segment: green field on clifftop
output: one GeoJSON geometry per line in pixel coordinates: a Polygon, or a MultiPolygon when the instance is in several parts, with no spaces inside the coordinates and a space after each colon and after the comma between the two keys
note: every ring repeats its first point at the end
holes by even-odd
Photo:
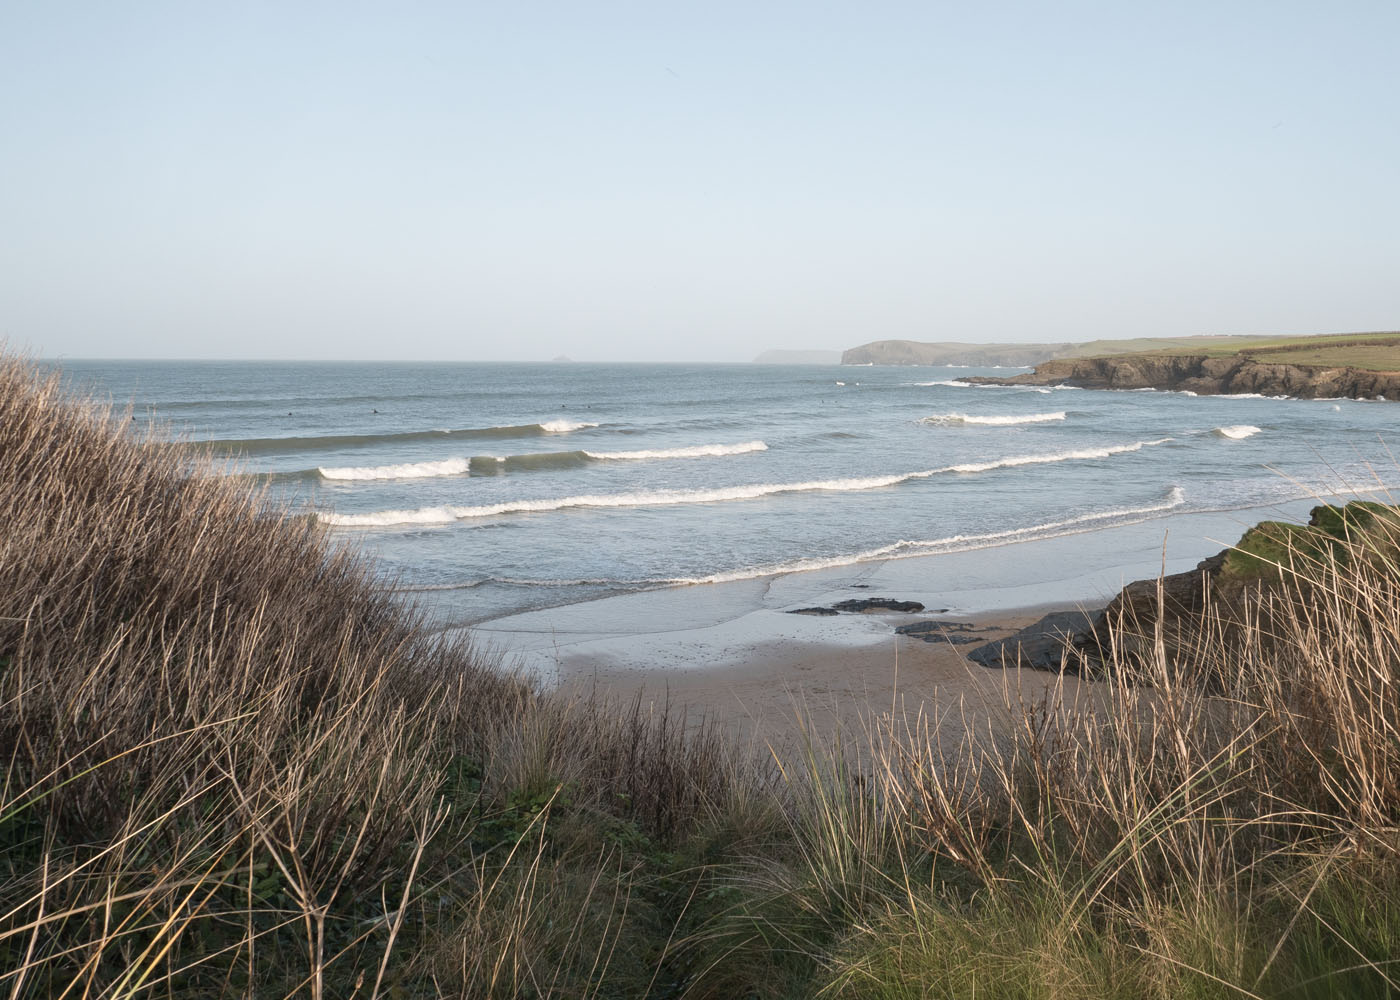
{"type": "MultiPolygon", "coordinates": [[[[1400,371],[1400,331],[1264,339],[1252,338],[1220,338],[1217,342],[1198,337],[1183,341],[1179,349],[1161,348],[1149,351],[1104,350],[1098,357],[1128,353],[1157,356],[1186,354],[1216,357],[1240,357],[1264,363],[1353,368],[1377,371],[1400,371]]],[[[1102,344],[1132,344],[1132,341],[1108,342],[1102,344]]]]}

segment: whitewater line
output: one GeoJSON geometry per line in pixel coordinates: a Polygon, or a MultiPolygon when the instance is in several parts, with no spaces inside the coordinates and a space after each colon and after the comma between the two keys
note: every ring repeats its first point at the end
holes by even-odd
{"type": "Polygon", "coordinates": [[[628,461],[723,457],[766,451],[768,447],[763,441],[750,441],[737,444],[713,444],[663,449],[616,452],[546,452],[507,456],[454,457],[445,460],[375,466],[337,467],[319,467],[311,471],[325,480],[344,481],[368,481],[459,476],[471,473],[473,462],[506,465],[514,463],[547,467],[554,461],[561,467],[578,464],[584,460],[609,461],[628,461]]]}
{"type": "Polygon", "coordinates": [[[1051,412],[1017,415],[994,415],[982,416],[959,413],[933,414],[920,419],[919,423],[932,426],[978,425],[991,426],[1005,426],[1063,421],[1067,416],[1066,411],[1051,412]]]}
{"type": "Polygon", "coordinates": [[[316,513],[318,520],[325,524],[344,527],[376,527],[403,524],[449,524],[455,521],[517,513],[550,512],[571,508],[611,508],[645,506],[663,506],[746,500],[786,493],[819,491],[844,492],[875,489],[948,473],[975,473],[1004,468],[1078,460],[1098,459],[1136,451],[1169,442],[1171,437],[1125,445],[1085,449],[1042,455],[1017,456],[977,463],[965,463],[928,470],[894,475],[775,484],[771,483],[693,490],[668,490],[615,494],[591,494],[549,499],[508,501],[489,505],[471,506],[445,505],[407,510],[390,510],[361,514],[316,513]]]}
{"type": "Polygon", "coordinates": [[[1162,503],[1136,508],[1125,508],[1084,515],[1079,517],[1020,528],[972,535],[956,535],[934,540],[902,540],[870,550],[843,556],[803,559],[790,562],[723,572],[695,578],[678,578],[667,582],[675,585],[693,585],[728,582],[853,565],[865,562],[900,559],[977,550],[1025,541],[1065,536],[1095,530],[1099,522],[1113,520],[1115,526],[1133,524],[1181,507],[1185,502],[1185,494],[1180,486],[1173,486],[1162,503]]]}

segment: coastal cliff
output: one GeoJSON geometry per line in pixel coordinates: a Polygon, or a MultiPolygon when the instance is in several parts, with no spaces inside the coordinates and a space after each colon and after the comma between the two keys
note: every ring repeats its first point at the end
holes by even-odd
{"type": "Polygon", "coordinates": [[[987,377],[966,377],[960,381],[986,385],[1050,385],[1059,384],[1098,389],[1150,389],[1188,391],[1201,395],[1258,393],[1262,395],[1307,398],[1343,397],[1400,400],[1400,371],[1378,371],[1346,366],[1336,367],[1259,361],[1243,356],[1212,357],[1207,355],[1139,355],[1127,356],[1054,360],[1040,364],[1034,372],[1007,378],[987,377]]]}

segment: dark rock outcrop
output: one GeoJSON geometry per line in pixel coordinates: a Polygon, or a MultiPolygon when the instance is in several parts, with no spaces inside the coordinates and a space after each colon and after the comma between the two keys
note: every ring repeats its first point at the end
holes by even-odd
{"type": "MultiPolygon", "coordinates": [[[[1270,604],[1260,596],[1276,589],[1286,573],[1293,582],[1287,600],[1307,602],[1310,591],[1307,581],[1313,571],[1329,567],[1333,571],[1357,559],[1376,559],[1393,568],[1400,531],[1400,510],[1378,502],[1356,501],[1343,507],[1323,505],[1313,508],[1307,525],[1267,520],[1247,530],[1235,546],[1208,558],[1189,571],[1129,584],[1097,616],[1051,615],[1022,632],[972,651],[968,657],[987,666],[1018,666],[1101,676],[1114,666],[1157,662],[1158,646],[1169,667],[1191,662],[1204,632],[1227,638],[1247,620],[1261,626],[1267,637],[1270,604]]],[[[1207,685],[1217,680],[1204,676],[1207,685]]]]}
{"type": "Polygon", "coordinates": [[[913,623],[896,627],[895,633],[930,643],[961,645],[982,642],[982,634],[991,630],[965,622],[948,622],[932,620],[913,623]]]}
{"type": "Polygon", "coordinates": [[[1084,659],[1077,648],[1080,638],[1091,631],[1096,617],[1087,611],[1054,612],[1033,624],[1009,636],[986,644],[970,652],[968,658],[982,665],[995,668],[1021,668],[1077,673],[1084,659]]]}
{"type": "Polygon", "coordinates": [[[1086,388],[1113,389],[1158,389],[1195,392],[1200,395],[1257,393],[1262,395],[1313,398],[1339,397],[1400,399],[1400,373],[1345,367],[1330,367],[1261,362],[1242,356],[1214,357],[1203,355],[1127,355],[1095,358],[1054,360],[1038,365],[1035,372],[1004,378],[974,376],[960,380],[973,384],[996,385],[1049,385],[1062,384],[1086,388]]]}
{"type": "Polygon", "coordinates": [[[884,612],[907,613],[917,613],[925,610],[924,604],[914,601],[902,601],[891,598],[870,598],[868,599],[851,599],[838,602],[830,607],[813,607],[791,610],[786,613],[822,616],[831,616],[840,613],[875,613],[884,612]]]}
{"type": "Polygon", "coordinates": [[[904,601],[888,598],[871,598],[869,599],[852,599],[839,602],[832,606],[838,611],[854,613],[886,612],[915,613],[925,610],[924,605],[915,601],[904,601]]]}

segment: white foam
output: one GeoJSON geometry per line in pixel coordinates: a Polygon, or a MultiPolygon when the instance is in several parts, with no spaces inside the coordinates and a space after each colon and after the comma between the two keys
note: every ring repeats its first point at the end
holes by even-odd
{"type": "Polygon", "coordinates": [[[837,386],[843,387],[847,384],[843,381],[836,381],[835,384],[837,386]]]}
{"type": "Polygon", "coordinates": [[[920,423],[938,426],[957,425],[976,425],[1003,426],[1061,421],[1066,418],[1066,411],[1017,415],[992,415],[984,416],[955,413],[930,415],[921,419],[920,423]]]}
{"type": "Polygon", "coordinates": [[[366,467],[322,467],[317,470],[322,478],[330,480],[359,481],[440,477],[462,475],[468,473],[470,463],[468,458],[452,458],[441,461],[366,467]]]}
{"type": "Polygon", "coordinates": [[[370,527],[413,524],[447,524],[455,521],[508,514],[549,512],[572,508],[610,508],[708,503],[755,499],[778,494],[815,491],[838,492],[870,490],[948,473],[975,473],[1010,467],[1109,457],[1164,443],[1173,439],[1164,438],[1126,445],[1006,458],[893,475],[785,483],[754,484],[695,490],[642,491],[617,494],[594,494],[509,502],[477,506],[446,505],[406,510],[390,510],[361,514],[317,513],[317,519],[328,525],[351,527],[370,527]]]}
{"type": "Polygon", "coordinates": [[[583,429],[597,427],[598,423],[586,422],[579,422],[561,419],[540,422],[539,426],[547,433],[556,434],[567,433],[583,429]]]}
{"type": "Polygon", "coordinates": [[[737,444],[713,444],[667,449],[644,450],[620,452],[583,452],[591,458],[599,460],[643,460],[708,457],[721,457],[766,451],[768,447],[761,439],[737,444]]]}
{"type": "Polygon", "coordinates": [[[1145,447],[1151,447],[1170,442],[1172,438],[1168,437],[1149,441],[1136,442],[1130,445],[1110,446],[1098,448],[1081,449],[1042,455],[1019,456],[978,463],[968,463],[951,466],[936,471],[967,473],[988,471],[1001,468],[1029,465],[1054,463],[1063,461],[1095,459],[1139,451],[1145,447]]]}
{"type": "Polygon", "coordinates": [[[1213,433],[1222,437],[1239,440],[1247,438],[1261,432],[1261,428],[1251,425],[1234,425],[1215,428],[1213,433]]]}
{"type": "Polygon", "coordinates": [[[910,383],[910,385],[918,387],[923,387],[944,386],[962,388],[971,388],[972,384],[953,380],[940,380],[938,381],[931,381],[910,383]]]}
{"type": "Polygon", "coordinates": [[[1102,522],[1113,521],[1115,525],[1136,523],[1180,507],[1185,503],[1185,492],[1178,486],[1173,486],[1162,503],[1134,508],[1124,508],[1088,514],[1059,521],[990,533],[952,536],[930,540],[904,540],[862,552],[823,558],[812,558],[718,573],[703,577],[677,579],[675,583],[687,585],[728,582],[853,565],[866,562],[901,559],[990,548],[1012,543],[1088,532],[1105,526],[1102,522]]]}

